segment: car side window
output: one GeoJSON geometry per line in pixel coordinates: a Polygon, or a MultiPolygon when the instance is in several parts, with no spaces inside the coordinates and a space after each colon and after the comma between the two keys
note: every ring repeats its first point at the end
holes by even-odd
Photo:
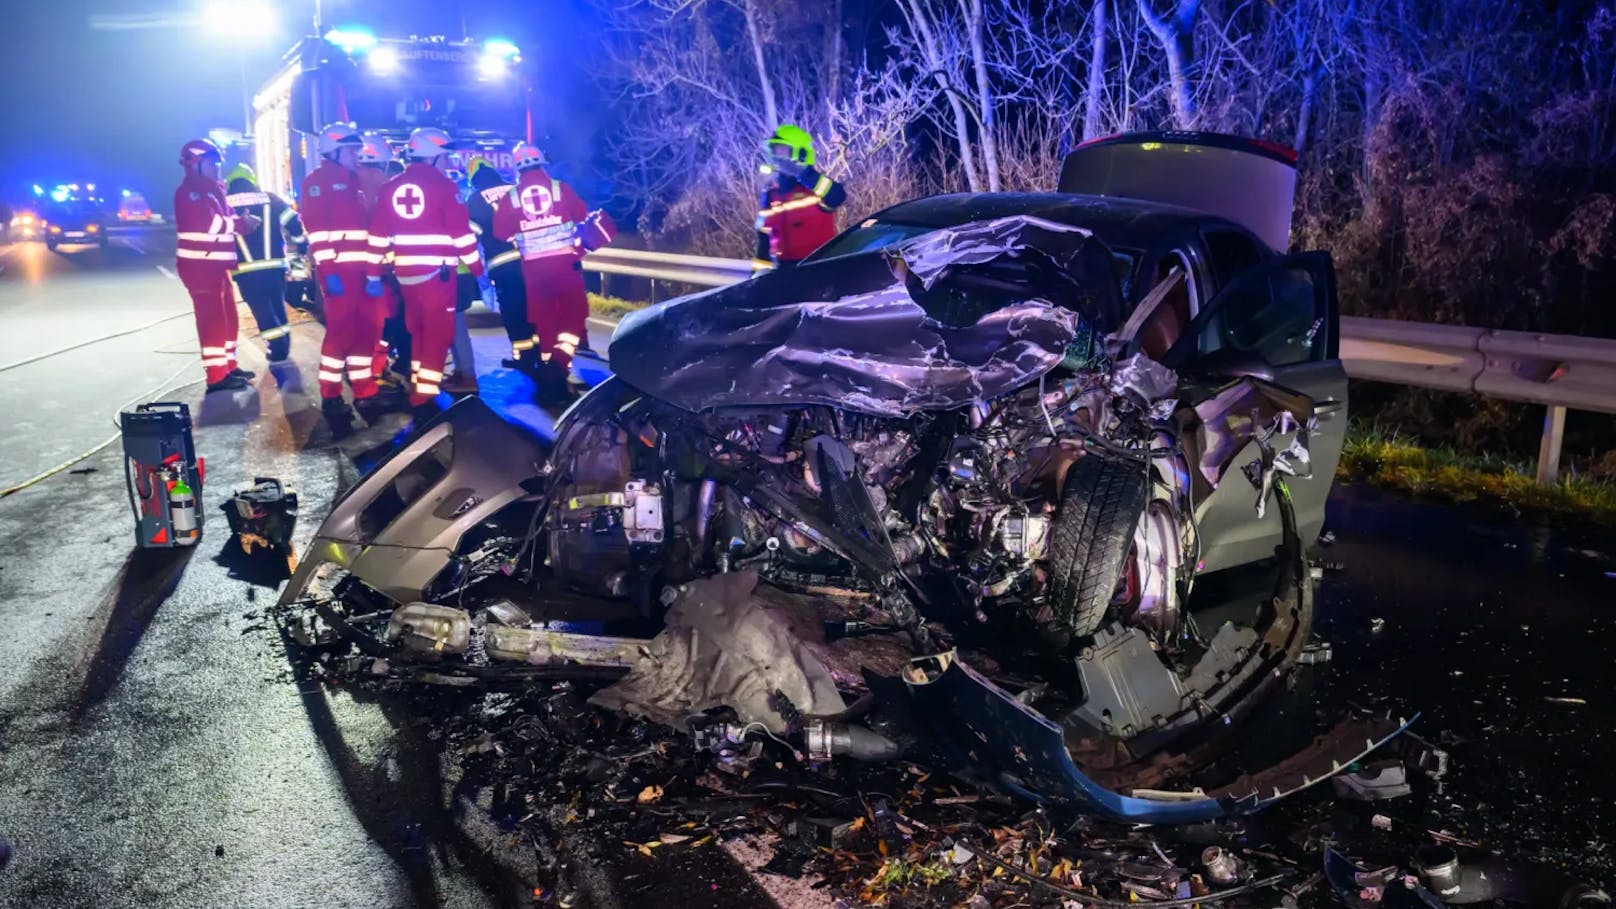
{"type": "Polygon", "coordinates": [[[1262,260],[1262,255],[1254,240],[1248,236],[1228,229],[1210,229],[1202,232],[1217,288],[1221,289],[1228,286],[1236,276],[1256,265],[1262,260]]]}
{"type": "Polygon", "coordinates": [[[1319,304],[1325,289],[1318,286],[1319,276],[1304,264],[1300,264],[1252,274],[1236,282],[1215,313],[1211,313],[1198,338],[1198,353],[1203,357],[1218,353],[1254,356],[1272,367],[1288,366],[1324,358],[1322,324],[1326,316],[1319,304]]]}

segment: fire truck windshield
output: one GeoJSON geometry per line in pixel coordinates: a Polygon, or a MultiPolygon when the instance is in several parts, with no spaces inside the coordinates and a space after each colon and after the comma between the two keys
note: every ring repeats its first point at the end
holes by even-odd
{"type": "Polygon", "coordinates": [[[480,82],[474,73],[467,73],[464,79],[454,79],[455,72],[440,72],[430,81],[400,74],[388,76],[366,74],[360,78],[347,80],[344,95],[347,117],[367,129],[401,132],[424,126],[440,127],[451,132],[486,132],[518,137],[525,132],[525,111],[522,86],[514,79],[480,82]]]}

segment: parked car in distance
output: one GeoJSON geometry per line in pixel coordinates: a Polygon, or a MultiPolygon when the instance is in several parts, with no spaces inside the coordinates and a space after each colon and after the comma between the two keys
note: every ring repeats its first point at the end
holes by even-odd
{"type": "Polygon", "coordinates": [[[106,218],[102,205],[91,199],[70,199],[49,205],[45,211],[46,228],[44,238],[48,248],[53,252],[64,246],[92,246],[104,249],[107,245],[106,218]]]}
{"type": "Polygon", "coordinates": [[[153,221],[153,214],[147,201],[143,194],[124,189],[121,195],[117,211],[118,220],[125,223],[148,223],[153,221]]]}

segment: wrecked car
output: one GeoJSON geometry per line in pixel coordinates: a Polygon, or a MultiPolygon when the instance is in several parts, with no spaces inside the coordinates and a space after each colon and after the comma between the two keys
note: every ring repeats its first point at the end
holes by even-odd
{"type": "Polygon", "coordinates": [[[700,744],[722,754],[759,735],[785,743],[805,761],[914,759],[1017,794],[1140,822],[1195,820],[1255,808],[1328,777],[1405,726],[1395,718],[1349,718],[1299,753],[1262,770],[1216,760],[1295,664],[1312,631],[1313,579],[1304,550],[1318,532],[1341,444],[1345,396],[1333,275],[1324,253],[1281,256],[1236,222],[1155,202],[1069,194],[946,196],[899,205],[855,227],[799,266],[630,314],[609,348],[613,376],[573,405],[548,439],[468,398],[416,433],[336,503],[281,601],[310,608],[326,631],[385,661],[380,671],[444,684],[582,677],[599,685],[592,702],[691,730],[700,744]],[[1269,559],[1272,585],[1252,602],[1196,613],[1189,597],[1202,574],[1269,559]]]}

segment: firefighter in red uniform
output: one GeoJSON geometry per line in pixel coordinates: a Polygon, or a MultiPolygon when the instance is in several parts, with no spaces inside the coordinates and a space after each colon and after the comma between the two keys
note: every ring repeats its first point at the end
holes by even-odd
{"type": "Polygon", "coordinates": [[[836,230],[835,210],[844,203],[847,194],[840,184],[816,170],[812,137],[797,125],[781,125],[764,144],[766,159],[762,170],[774,178],[761,197],[756,221],[757,237],[754,265],[758,269],[800,261],[835,236],[836,230]]]}
{"type": "Polygon", "coordinates": [[[219,179],[223,152],[210,140],[200,139],[184,144],[179,160],[186,173],[174,196],[174,213],[177,236],[176,270],[192,301],[208,392],[245,388],[254,374],[238,368],[236,357],[238,317],[230,276],[237,262],[236,232],[249,232],[258,226],[256,219],[237,215],[228,205],[219,179]]]}
{"type": "Polygon", "coordinates": [[[321,130],[318,140],[322,164],[303,181],[300,190],[301,217],[308,237],[311,259],[324,300],[326,327],[318,375],[323,411],[334,432],[341,434],[353,429],[353,412],[343,398],[344,377],[351,386],[355,404],[368,417],[375,417],[377,390],[372,363],[378,325],[375,301],[364,295],[366,271],[369,262],[368,219],[355,166],[362,139],[351,124],[334,123],[321,130]]]}
{"type": "Polygon", "coordinates": [[[371,222],[365,292],[375,299],[383,296],[383,266],[390,261],[404,301],[406,321],[412,344],[411,359],[410,402],[420,420],[436,413],[435,405],[455,327],[457,266],[464,264],[483,286],[487,281],[465,205],[458,198],[458,186],[442,172],[449,161],[450,136],[439,128],[420,128],[412,133],[404,151],[410,162],[401,174],[384,186],[371,222]]]}
{"type": "Polygon", "coordinates": [[[613,221],[600,210],[591,211],[569,185],[547,175],[545,155],[536,147],[523,142],[513,150],[514,165],[519,175],[517,186],[495,206],[494,232],[497,237],[513,244],[519,256],[527,298],[527,319],[536,329],[532,340],[541,360],[539,390],[542,399],[558,403],[571,396],[568,379],[572,356],[585,341],[588,306],[581,261],[583,254],[609,244],[615,231],[613,221]]]}
{"type": "MultiPolygon", "coordinates": [[[[403,326],[403,304],[397,286],[390,280],[384,280],[384,295],[374,300],[378,313],[375,357],[373,363],[373,372],[382,394],[392,396],[400,393],[403,389],[394,376],[405,377],[410,354],[409,337],[403,326]],[[389,369],[388,354],[395,345],[403,362],[389,369]]],[[[393,152],[385,137],[376,131],[362,133],[363,144],[358,156],[358,177],[366,208],[366,224],[372,216],[383,187],[395,174],[388,173],[388,166],[396,162],[393,152]]]]}

